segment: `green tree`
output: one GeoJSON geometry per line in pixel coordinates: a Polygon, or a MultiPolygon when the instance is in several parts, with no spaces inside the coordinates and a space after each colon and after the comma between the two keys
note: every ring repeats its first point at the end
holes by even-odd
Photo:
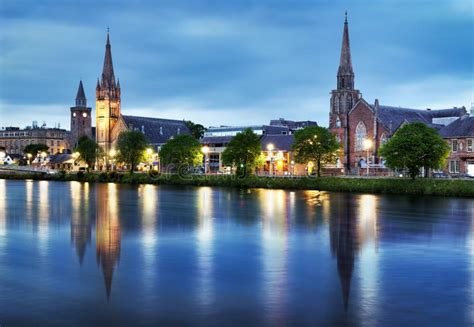
{"type": "Polygon", "coordinates": [[[237,174],[240,176],[244,176],[248,173],[252,172],[258,162],[258,159],[261,153],[261,145],[259,136],[253,132],[250,128],[248,128],[234,136],[222,154],[222,160],[224,165],[237,167],[237,174]]]}
{"type": "Polygon", "coordinates": [[[191,121],[186,121],[186,125],[189,129],[193,137],[199,140],[200,139],[204,136],[204,132],[207,130],[204,126],[200,124],[196,124],[191,121]]]}
{"type": "Polygon", "coordinates": [[[44,152],[48,152],[49,148],[47,145],[43,144],[30,144],[26,146],[23,151],[26,154],[30,154],[34,157],[35,157],[39,154],[38,153],[44,152]]]}
{"type": "Polygon", "coordinates": [[[167,143],[162,146],[159,153],[160,157],[161,163],[166,166],[173,165],[177,168],[181,166],[191,167],[196,166],[201,164],[203,160],[203,155],[201,151],[201,146],[198,140],[192,136],[183,134],[176,136],[168,141],[167,143]]]}
{"type": "Polygon", "coordinates": [[[117,156],[117,160],[126,164],[130,167],[130,172],[132,175],[136,167],[139,163],[145,160],[146,150],[149,146],[149,144],[143,133],[139,131],[123,131],[119,136],[117,142],[117,148],[118,152],[117,156]]]}
{"type": "Polygon", "coordinates": [[[79,138],[77,148],[76,146],[75,151],[79,153],[79,158],[87,164],[87,170],[89,171],[91,167],[93,167],[98,156],[99,147],[98,146],[96,142],[90,138],[86,136],[81,136],[83,137],[79,138]]]}
{"type": "Polygon", "coordinates": [[[302,163],[314,162],[316,164],[317,176],[320,177],[322,164],[331,163],[335,162],[340,145],[337,141],[335,135],[330,132],[327,128],[316,126],[310,126],[303,129],[296,131],[294,135],[295,140],[292,146],[294,153],[295,162],[302,163]]]}
{"type": "Polygon", "coordinates": [[[392,169],[408,169],[409,176],[414,180],[420,173],[420,169],[424,167],[426,172],[430,169],[438,169],[443,167],[449,154],[449,147],[447,143],[439,134],[435,129],[429,127],[423,123],[416,122],[405,125],[397,130],[395,134],[391,137],[387,143],[380,148],[379,153],[385,160],[385,164],[392,169]]]}

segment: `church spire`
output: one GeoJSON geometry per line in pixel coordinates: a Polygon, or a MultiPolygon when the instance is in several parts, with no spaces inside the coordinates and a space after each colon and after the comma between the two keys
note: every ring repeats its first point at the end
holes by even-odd
{"type": "Polygon", "coordinates": [[[87,100],[85,96],[85,92],[84,92],[82,80],[80,80],[80,81],[76,97],[75,101],[76,103],[76,107],[86,107],[87,105],[87,100]]]}
{"type": "Polygon", "coordinates": [[[349,36],[349,31],[347,17],[347,12],[346,10],[345,17],[343,35],[341,50],[340,61],[338,72],[338,89],[347,89],[354,90],[354,74],[352,65],[349,36]]]}
{"type": "Polygon", "coordinates": [[[107,31],[106,51],[105,54],[103,69],[101,80],[101,85],[104,87],[111,88],[109,87],[115,86],[115,78],[113,68],[111,49],[109,34],[109,31],[107,31]]]}

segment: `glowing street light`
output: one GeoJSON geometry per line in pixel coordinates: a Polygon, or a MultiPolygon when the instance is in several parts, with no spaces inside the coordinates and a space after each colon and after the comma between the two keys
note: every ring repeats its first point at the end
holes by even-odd
{"type": "Polygon", "coordinates": [[[369,151],[372,147],[373,143],[371,139],[367,138],[363,140],[363,145],[366,150],[366,162],[367,176],[369,176],[369,151]]]}
{"type": "Polygon", "coordinates": [[[147,148],[146,151],[147,155],[151,155],[153,152],[154,151],[150,148],[147,148]]]}
{"type": "Polygon", "coordinates": [[[209,147],[205,145],[201,149],[201,151],[204,155],[204,173],[207,174],[208,172],[208,159],[209,147]]]}
{"type": "Polygon", "coordinates": [[[274,145],[272,143],[268,143],[270,144],[267,144],[267,151],[270,158],[270,175],[273,175],[273,155],[274,145]]]}

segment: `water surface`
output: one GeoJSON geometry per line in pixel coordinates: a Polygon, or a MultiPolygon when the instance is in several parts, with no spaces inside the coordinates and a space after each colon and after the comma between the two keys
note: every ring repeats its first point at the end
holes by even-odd
{"type": "Polygon", "coordinates": [[[0,180],[0,326],[43,325],[60,326],[173,324],[225,326],[230,325],[340,325],[389,326],[393,325],[470,326],[474,325],[474,200],[458,198],[384,196],[320,192],[316,191],[242,190],[219,188],[182,188],[149,185],[133,186],[129,185],[0,180]]]}

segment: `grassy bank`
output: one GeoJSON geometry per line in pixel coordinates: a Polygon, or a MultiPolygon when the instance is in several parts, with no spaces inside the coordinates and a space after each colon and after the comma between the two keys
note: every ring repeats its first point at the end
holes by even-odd
{"type": "Polygon", "coordinates": [[[94,182],[103,183],[109,182],[135,184],[180,185],[203,186],[213,186],[247,188],[297,189],[310,189],[326,191],[351,192],[382,194],[400,194],[474,197],[474,181],[450,179],[446,180],[436,179],[419,179],[415,180],[394,178],[390,179],[386,178],[376,179],[352,178],[325,177],[317,178],[312,177],[298,178],[275,178],[250,176],[246,178],[238,178],[234,176],[189,176],[185,177],[174,175],[166,175],[152,176],[144,174],[134,174],[110,172],[109,173],[69,174],[43,175],[26,173],[16,174],[0,174],[0,179],[26,179],[41,180],[94,182]]]}

